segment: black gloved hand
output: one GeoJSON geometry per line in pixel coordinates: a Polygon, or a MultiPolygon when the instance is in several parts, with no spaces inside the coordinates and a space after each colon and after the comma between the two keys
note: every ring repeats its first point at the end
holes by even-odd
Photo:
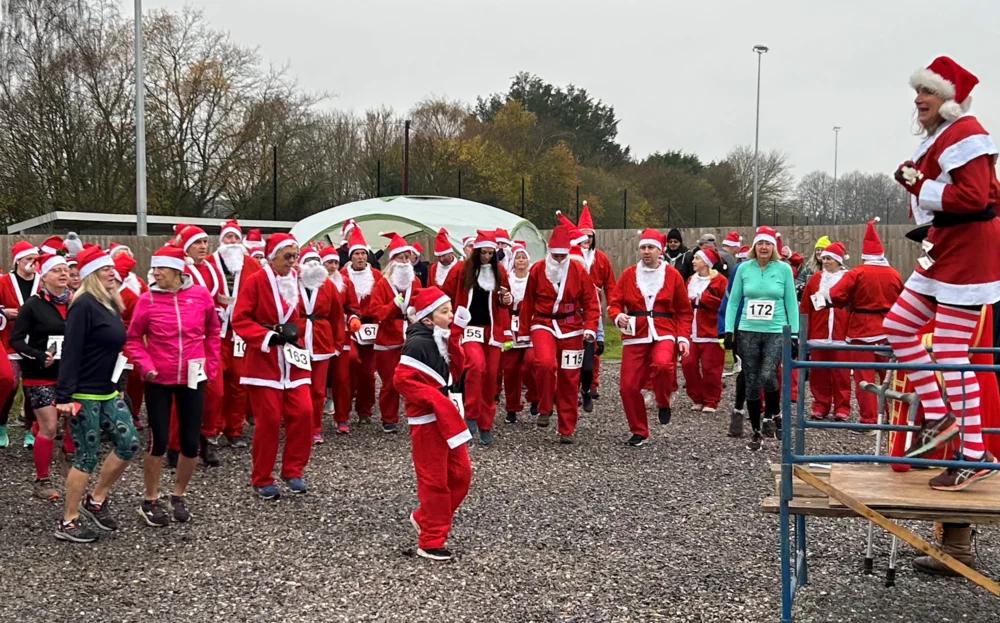
{"type": "Polygon", "coordinates": [[[799,342],[797,337],[793,336],[791,339],[791,353],[793,358],[797,357],[799,350],[799,342]]]}
{"type": "Polygon", "coordinates": [[[297,344],[299,336],[298,326],[294,323],[283,323],[285,324],[276,325],[275,329],[276,331],[286,343],[297,344]]]}
{"type": "Polygon", "coordinates": [[[596,341],[595,356],[599,356],[603,355],[605,349],[605,345],[604,341],[596,341]]]}
{"type": "Polygon", "coordinates": [[[724,335],[724,339],[723,341],[725,350],[733,351],[734,345],[734,335],[732,332],[728,332],[724,335]]]}

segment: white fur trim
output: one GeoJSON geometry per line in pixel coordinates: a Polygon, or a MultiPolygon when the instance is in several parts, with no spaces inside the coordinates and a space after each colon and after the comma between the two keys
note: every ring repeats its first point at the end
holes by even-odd
{"type": "Polygon", "coordinates": [[[473,246],[474,249],[480,249],[484,248],[497,249],[498,247],[496,243],[488,241],[484,241],[480,242],[475,242],[473,246]]]}
{"type": "MultiPolygon", "coordinates": [[[[952,100],[948,100],[941,105],[938,111],[939,116],[947,121],[956,119],[962,115],[964,111],[963,106],[952,100]]],[[[971,99],[967,97],[967,101],[971,99]]]]}
{"type": "Polygon", "coordinates": [[[13,262],[16,264],[19,260],[24,258],[30,255],[38,255],[39,251],[36,247],[32,247],[21,252],[13,256],[13,262]]]}
{"type": "Polygon", "coordinates": [[[180,259],[167,256],[158,256],[154,255],[151,259],[150,268],[171,268],[183,272],[187,263],[180,259]]]}
{"type": "MultiPolygon", "coordinates": [[[[207,233],[202,232],[194,235],[184,243],[183,250],[186,252],[191,245],[195,242],[202,239],[207,239],[208,237],[207,233]]],[[[116,247],[115,252],[116,252],[122,249],[120,247],[116,247]]]]}
{"type": "Polygon", "coordinates": [[[947,173],[964,165],[975,158],[985,155],[996,155],[1000,153],[990,136],[986,134],[976,134],[968,137],[946,148],[937,159],[942,173],[947,173]]]}
{"type": "Polygon", "coordinates": [[[231,226],[227,227],[223,227],[220,233],[219,237],[220,245],[222,240],[227,233],[234,233],[242,240],[243,237],[242,232],[239,228],[231,226]]]}
{"type": "Polygon", "coordinates": [[[436,251],[432,254],[436,257],[440,257],[449,254],[454,254],[455,252],[453,249],[449,248],[448,250],[440,252],[436,251]]]}
{"type": "Polygon", "coordinates": [[[834,259],[839,263],[842,264],[844,263],[844,257],[828,251],[824,249],[820,256],[821,258],[826,257],[830,257],[834,259]]]}
{"type": "Polygon", "coordinates": [[[925,180],[921,187],[918,202],[919,206],[925,210],[942,211],[943,192],[946,184],[933,180],[925,180]]]}
{"type": "Polygon", "coordinates": [[[550,247],[547,249],[549,254],[556,254],[565,255],[569,253],[569,248],[552,248],[550,247]]]}
{"type": "Polygon", "coordinates": [[[292,239],[287,239],[277,244],[273,250],[267,256],[267,260],[272,260],[275,258],[277,251],[285,247],[295,245],[297,244],[296,240],[292,239]]]}
{"type": "Polygon", "coordinates": [[[661,245],[659,240],[649,239],[640,239],[638,246],[640,247],[646,245],[654,246],[658,248],[662,251],[664,247],[661,245]]]}
{"type": "Polygon", "coordinates": [[[322,262],[322,259],[318,252],[312,250],[300,256],[299,261],[300,263],[304,263],[310,259],[318,259],[322,262]]]}
{"type": "Polygon", "coordinates": [[[935,72],[932,71],[928,68],[919,68],[911,76],[909,80],[909,85],[915,89],[923,87],[937,94],[946,100],[953,100],[955,96],[955,88],[954,84],[935,72]]]}
{"type": "Polygon", "coordinates": [[[932,279],[914,271],[905,283],[906,288],[923,295],[937,298],[939,303],[957,305],[973,305],[992,304],[1000,299],[1000,281],[974,284],[949,284],[932,279]]]}
{"type": "Polygon", "coordinates": [[[757,234],[754,239],[753,245],[760,241],[767,241],[776,246],[776,238],[767,234],[757,234]]]}
{"type": "Polygon", "coordinates": [[[471,432],[467,429],[446,440],[446,442],[450,449],[454,449],[466,443],[472,439],[471,432]]]}
{"type": "Polygon", "coordinates": [[[430,305],[420,310],[416,310],[413,315],[416,322],[423,318],[428,316],[434,312],[437,308],[450,301],[448,295],[443,295],[437,299],[430,305]]]}
{"type": "Polygon", "coordinates": [[[114,263],[110,256],[105,255],[105,256],[91,261],[80,267],[80,280],[84,279],[95,271],[105,267],[113,267],[114,263]]]}
{"type": "Polygon", "coordinates": [[[59,255],[50,258],[43,263],[39,274],[44,275],[51,270],[57,266],[62,265],[68,265],[64,257],[59,255]]]}
{"type": "Polygon", "coordinates": [[[713,266],[713,263],[707,255],[701,248],[694,254],[698,257],[707,265],[710,267],[713,266]]]}
{"type": "Polygon", "coordinates": [[[418,256],[417,250],[413,247],[408,245],[396,249],[389,252],[389,258],[391,259],[397,255],[404,252],[411,252],[418,256]]]}

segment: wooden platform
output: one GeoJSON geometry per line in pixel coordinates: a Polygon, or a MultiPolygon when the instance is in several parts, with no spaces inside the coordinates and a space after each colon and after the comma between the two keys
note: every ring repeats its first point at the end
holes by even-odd
{"type": "MultiPolygon", "coordinates": [[[[889,518],[977,524],[1000,524],[1000,475],[974,485],[962,492],[950,493],[933,491],[927,483],[937,472],[933,470],[912,470],[908,472],[893,472],[889,466],[836,464],[830,469],[808,468],[809,472],[889,518]]],[[[792,514],[831,517],[846,517],[857,516],[852,510],[795,477],[793,483],[793,499],[789,505],[792,514]]],[[[773,513],[779,512],[780,492],[780,465],[771,465],[771,471],[775,479],[775,495],[765,499],[761,506],[762,512],[773,513]]]]}

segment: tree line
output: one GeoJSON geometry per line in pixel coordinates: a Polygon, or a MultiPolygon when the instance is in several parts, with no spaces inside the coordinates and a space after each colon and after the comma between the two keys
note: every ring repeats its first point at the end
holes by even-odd
{"type": "MultiPolygon", "coordinates": [[[[474,104],[431,97],[402,112],[381,106],[360,112],[331,109],[328,94],[308,92],[296,83],[289,68],[269,66],[254,47],[241,44],[190,7],[178,12],[154,10],[143,17],[147,154],[147,190],[149,214],[221,217],[299,219],[326,208],[359,199],[400,194],[403,186],[404,122],[410,120],[408,184],[409,194],[461,196],[525,215],[540,227],[552,226],[556,208],[570,214],[586,199],[598,228],[751,224],[754,155],[752,145],[736,145],[722,160],[705,163],[695,154],[672,148],[639,159],[619,142],[615,109],[578,86],[557,86],[526,72],[513,77],[508,90],[477,98],[474,104]]],[[[133,23],[122,15],[115,0],[8,0],[0,31],[0,219],[5,225],[56,210],[131,213],[135,211],[135,135],[133,23]]],[[[887,175],[851,172],[838,179],[835,203],[832,177],[818,170],[795,180],[787,153],[765,149],[759,159],[759,221],[800,224],[859,222],[877,215],[896,223],[906,218],[906,196],[887,175]]]]}

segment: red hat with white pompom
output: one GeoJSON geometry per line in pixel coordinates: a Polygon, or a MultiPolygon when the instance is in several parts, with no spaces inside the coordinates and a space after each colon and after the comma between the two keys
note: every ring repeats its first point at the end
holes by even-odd
{"type": "Polygon", "coordinates": [[[873,260],[878,260],[884,258],[884,250],[880,239],[875,229],[874,224],[880,221],[880,217],[876,217],[867,223],[862,246],[862,260],[866,261],[873,260]]]}
{"type": "Polygon", "coordinates": [[[837,261],[838,263],[843,264],[850,259],[846,252],[846,249],[843,243],[839,242],[833,242],[823,249],[820,256],[821,258],[826,257],[830,257],[837,261]]]}
{"type": "MultiPolygon", "coordinates": [[[[406,242],[404,238],[393,232],[385,233],[380,231],[379,236],[388,238],[390,242],[388,246],[388,257],[391,259],[400,253],[409,252],[416,253],[416,250],[406,242]]],[[[351,249],[354,250],[354,246],[352,245],[351,249]]]]}
{"type": "Polygon", "coordinates": [[[647,245],[655,246],[663,251],[666,241],[666,237],[655,229],[647,228],[639,232],[640,237],[638,245],[639,247],[647,245]]]}
{"type": "Polygon", "coordinates": [[[979,81],[977,77],[947,56],[936,57],[926,68],[919,69],[912,74],[909,80],[910,86],[915,89],[925,88],[941,97],[944,101],[937,113],[947,121],[955,120],[964,113],[968,111],[971,106],[971,92],[979,81]]]}
{"type": "Polygon", "coordinates": [[[449,239],[447,230],[444,228],[440,228],[436,235],[434,243],[434,255],[439,257],[454,252],[451,243],[449,239]]]}
{"type": "Polygon", "coordinates": [[[450,301],[450,298],[441,290],[435,286],[432,286],[418,290],[411,298],[412,304],[408,309],[408,314],[415,323],[423,318],[428,316],[441,306],[450,301]]]}
{"type": "Polygon", "coordinates": [[[220,244],[227,233],[235,233],[241,240],[243,237],[242,230],[235,218],[222,223],[219,238],[220,244]]]}
{"type": "Polygon", "coordinates": [[[715,249],[707,248],[701,248],[694,254],[710,267],[714,266],[722,261],[719,254],[715,249]]]}
{"type": "Polygon", "coordinates": [[[726,237],[723,241],[723,245],[738,248],[740,247],[743,240],[739,233],[735,231],[731,231],[726,237]]]}

